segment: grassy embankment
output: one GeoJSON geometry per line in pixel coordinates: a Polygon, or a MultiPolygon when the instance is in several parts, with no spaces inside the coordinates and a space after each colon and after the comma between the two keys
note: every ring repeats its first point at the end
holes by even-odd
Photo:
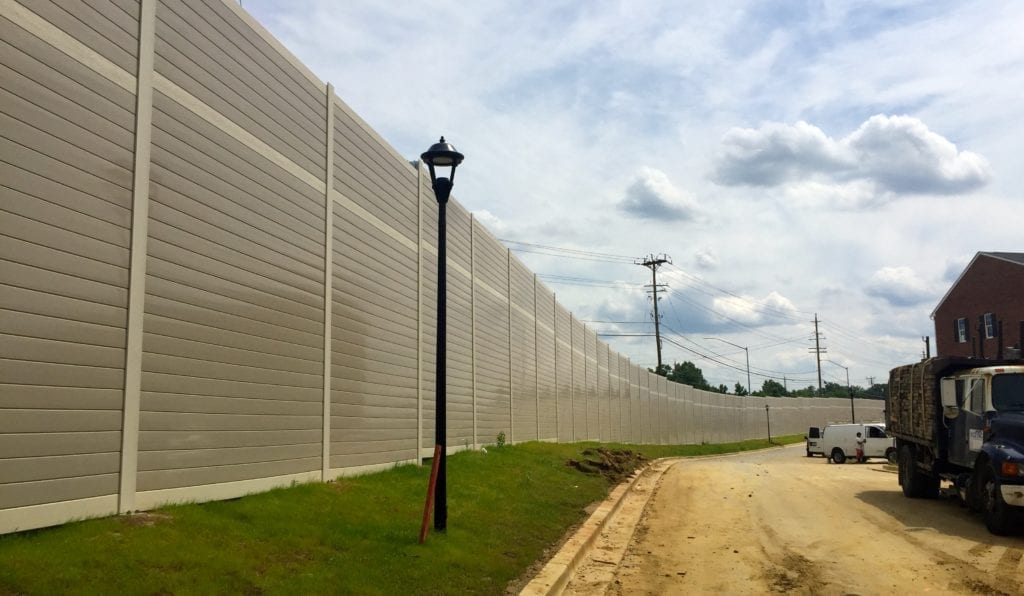
{"type": "MultiPolygon", "coordinates": [[[[584,507],[605,497],[613,484],[604,475],[583,473],[565,463],[570,459],[585,460],[584,450],[598,443],[529,443],[464,453],[448,457],[449,530],[444,534],[431,533],[424,546],[417,543],[430,467],[402,466],[384,472],[322,484],[304,484],[235,500],[167,507],[146,514],[91,520],[0,537],[0,594],[130,594],[291,593],[420,594],[443,593],[500,594],[570,528],[585,517],[584,507]]],[[[634,450],[648,459],[733,452],[768,447],[766,440],[714,445],[664,446],[601,444],[605,448],[634,450]]],[[[775,442],[799,442],[802,437],[775,438],[775,442]]]]}

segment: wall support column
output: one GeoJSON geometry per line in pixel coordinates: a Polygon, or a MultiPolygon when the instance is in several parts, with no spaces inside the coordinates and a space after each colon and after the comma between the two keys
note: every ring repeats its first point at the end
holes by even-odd
{"type": "Polygon", "coordinates": [[[331,374],[332,352],[332,311],[333,289],[333,202],[332,193],[333,189],[334,145],[334,94],[332,85],[327,83],[326,90],[327,107],[326,116],[326,155],[325,186],[325,242],[324,279],[324,353],[322,423],[322,462],[321,477],[324,482],[330,480],[331,423],[331,374]]]}
{"type": "Polygon", "coordinates": [[[513,368],[513,355],[512,322],[513,312],[512,301],[511,249],[506,249],[507,290],[508,310],[508,362],[509,384],[510,393],[509,396],[509,434],[508,441],[510,444],[515,442],[514,419],[514,391],[513,368]]]}
{"type": "Polygon", "coordinates": [[[471,343],[472,397],[472,423],[473,445],[474,450],[479,447],[478,438],[477,403],[477,376],[476,347],[476,299],[475,250],[475,218],[471,212],[470,217],[470,270],[471,302],[470,306],[471,316],[471,343]]]}
{"type": "Polygon", "coordinates": [[[539,393],[539,349],[538,326],[537,297],[537,274],[533,275],[533,309],[534,331],[534,347],[535,381],[535,410],[536,438],[539,442],[542,439],[540,429],[540,411],[539,406],[540,402],[539,393]]]}
{"type": "Polygon", "coordinates": [[[417,260],[417,346],[416,350],[417,358],[416,392],[417,398],[417,428],[415,454],[415,458],[420,466],[422,462],[421,452],[423,444],[423,302],[424,295],[423,256],[423,182],[422,161],[418,159],[416,163],[417,187],[417,248],[416,252],[417,260]]]}
{"type": "Polygon", "coordinates": [[[558,343],[557,320],[557,295],[552,291],[553,318],[552,319],[553,352],[554,370],[554,391],[555,413],[555,442],[559,442],[560,438],[559,431],[560,431],[558,410],[559,406],[558,368],[557,347],[558,343]]]}
{"type": "Polygon", "coordinates": [[[569,322],[570,336],[569,340],[570,350],[570,398],[571,432],[572,442],[577,441],[575,419],[575,369],[574,365],[575,359],[574,336],[574,331],[573,327],[574,317],[570,311],[569,316],[569,322]]]}
{"type": "Polygon", "coordinates": [[[132,194],[132,220],[126,343],[121,453],[118,508],[119,514],[134,511],[137,481],[144,315],[148,230],[153,98],[153,73],[156,13],[156,0],[142,0],[140,10],[135,132],[133,185],[132,194]]]}

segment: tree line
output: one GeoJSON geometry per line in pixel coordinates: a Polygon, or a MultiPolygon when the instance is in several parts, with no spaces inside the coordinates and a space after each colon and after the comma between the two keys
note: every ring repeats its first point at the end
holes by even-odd
{"type": "MultiPolygon", "coordinates": [[[[836,397],[847,398],[851,396],[869,399],[886,399],[888,383],[877,383],[867,388],[856,385],[847,386],[832,382],[825,382],[820,391],[812,385],[802,388],[790,390],[782,383],[767,377],[763,382],[761,389],[752,392],[742,384],[737,381],[731,393],[738,396],[779,397],[836,397]]],[[[731,392],[724,383],[713,387],[704,377],[702,370],[689,360],[681,363],[677,362],[670,366],[666,364],[650,370],[675,382],[692,386],[697,389],[726,394],[731,392]]]]}

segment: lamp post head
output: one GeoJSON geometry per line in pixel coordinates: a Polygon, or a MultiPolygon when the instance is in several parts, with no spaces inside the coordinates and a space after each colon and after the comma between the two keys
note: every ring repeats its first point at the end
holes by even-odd
{"type": "Polygon", "coordinates": [[[442,136],[439,141],[433,145],[425,152],[421,154],[421,159],[428,167],[432,185],[437,199],[439,203],[447,202],[453,185],[455,169],[464,160],[464,155],[460,153],[449,143],[442,136]],[[446,176],[437,176],[435,167],[440,168],[449,167],[451,172],[446,176]]]}

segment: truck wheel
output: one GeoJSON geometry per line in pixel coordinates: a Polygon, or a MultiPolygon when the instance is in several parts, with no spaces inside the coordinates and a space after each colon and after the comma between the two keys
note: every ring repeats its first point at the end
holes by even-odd
{"type": "Polygon", "coordinates": [[[966,489],[966,504],[969,511],[973,513],[980,513],[983,508],[983,497],[981,493],[981,471],[985,468],[978,468],[972,476],[968,477],[966,489]]]}
{"type": "Polygon", "coordinates": [[[912,498],[938,498],[940,478],[923,472],[917,468],[913,448],[905,444],[899,451],[899,481],[905,497],[912,498]]]}
{"type": "Polygon", "coordinates": [[[806,452],[806,457],[810,458],[811,456],[812,458],[812,453],[808,450],[806,452]]]}
{"type": "Polygon", "coordinates": [[[887,461],[891,464],[897,464],[897,452],[895,448],[890,447],[886,450],[885,455],[887,461]]]}
{"type": "Polygon", "coordinates": [[[837,464],[841,464],[845,463],[846,458],[845,454],[841,448],[835,447],[832,452],[831,457],[832,461],[837,464]]]}
{"type": "Polygon", "coordinates": [[[1000,488],[995,472],[990,466],[986,466],[982,471],[978,488],[980,492],[983,518],[986,526],[991,533],[1000,536],[1009,534],[1013,528],[1015,519],[1014,513],[1002,498],[1000,488]]]}

